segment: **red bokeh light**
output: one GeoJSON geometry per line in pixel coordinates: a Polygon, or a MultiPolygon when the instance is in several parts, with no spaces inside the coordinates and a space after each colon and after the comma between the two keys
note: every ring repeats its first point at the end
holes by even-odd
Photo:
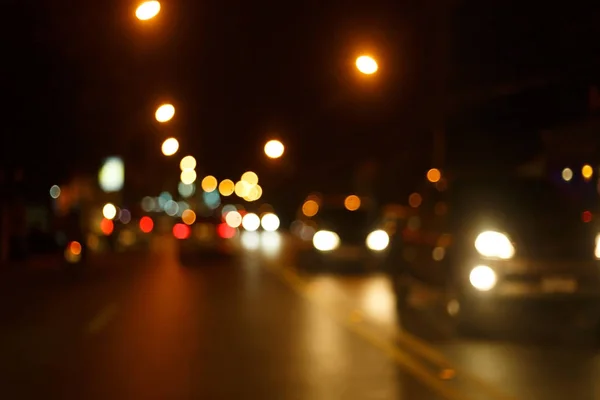
{"type": "Polygon", "coordinates": [[[189,226],[184,224],[179,223],[174,225],[173,230],[173,234],[176,238],[181,240],[189,238],[190,234],[191,234],[191,230],[189,226]]]}
{"type": "Polygon", "coordinates": [[[100,228],[103,234],[107,236],[111,235],[114,229],[114,224],[112,220],[109,220],[105,218],[101,221],[100,226],[100,228]]]}
{"type": "Polygon", "coordinates": [[[231,227],[225,223],[219,224],[219,225],[217,229],[217,232],[220,237],[225,239],[229,239],[234,237],[236,233],[236,229],[231,227]]]}
{"type": "Polygon", "coordinates": [[[584,223],[588,223],[591,222],[593,217],[591,212],[589,211],[584,211],[582,215],[582,220],[584,223]]]}
{"type": "Polygon", "coordinates": [[[145,233],[149,233],[152,232],[154,224],[152,219],[149,216],[145,216],[140,219],[139,226],[140,226],[140,230],[145,233]]]}

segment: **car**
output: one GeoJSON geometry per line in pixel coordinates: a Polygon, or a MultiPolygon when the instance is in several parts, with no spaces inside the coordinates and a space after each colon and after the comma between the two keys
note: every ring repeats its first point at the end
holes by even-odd
{"type": "Polygon", "coordinates": [[[230,227],[225,223],[216,215],[202,217],[199,215],[191,225],[181,223],[176,223],[173,227],[173,235],[177,239],[181,264],[185,266],[194,266],[203,264],[207,261],[224,260],[231,258],[235,255],[235,247],[231,239],[236,235],[237,230],[230,227]]]}
{"type": "Polygon", "coordinates": [[[371,199],[354,195],[331,195],[333,196],[308,197],[300,209],[297,224],[294,230],[300,239],[297,263],[300,268],[318,270],[330,270],[338,272],[354,270],[370,270],[375,269],[379,266],[389,242],[389,234],[380,227],[377,211],[371,199]]]}
{"type": "Polygon", "coordinates": [[[564,183],[541,176],[467,173],[455,174],[435,184],[428,182],[410,196],[414,212],[392,237],[387,260],[399,304],[406,301],[416,283],[439,289],[447,313],[461,332],[486,332],[501,325],[539,317],[576,323],[582,328],[595,328],[599,319],[600,279],[600,227],[595,221],[596,212],[587,205],[564,183]],[[539,315],[539,309],[551,310],[547,315],[539,315]]]}

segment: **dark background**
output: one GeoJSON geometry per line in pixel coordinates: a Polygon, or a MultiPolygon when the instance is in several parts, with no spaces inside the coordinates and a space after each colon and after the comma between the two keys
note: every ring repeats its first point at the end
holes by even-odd
{"type": "Polygon", "coordinates": [[[291,197],[314,188],[345,186],[363,160],[376,160],[384,169],[401,159],[415,158],[425,169],[430,164],[431,130],[442,126],[448,133],[456,159],[476,153],[495,160],[526,159],[538,144],[537,131],[586,116],[588,86],[596,82],[599,70],[598,7],[585,2],[550,3],[505,1],[380,1],[360,2],[336,1],[272,2],[163,0],[160,16],[143,24],[134,18],[135,2],[111,0],[100,2],[13,1],[4,10],[3,36],[5,100],[1,156],[4,169],[24,168],[28,181],[41,187],[66,180],[74,173],[95,173],[103,157],[117,154],[125,156],[128,177],[141,195],[159,191],[171,176],[176,180],[178,157],[167,161],[160,153],[160,143],[169,134],[181,140],[180,154],[196,155],[203,172],[234,179],[250,168],[260,173],[262,185],[291,197]],[[381,65],[377,75],[366,79],[355,72],[353,62],[361,52],[371,53],[381,65]],[[274,163],[265,161],[262,150],[265,140],[279,136],[286,143],[286,159],[274,163]],[[153,110],[163,101],[170,101],[176,106],[176,117],[167,127],[154,123],[153,110]],[[488,149],[481,153],[468,147],[468,143],[488,149]]]}

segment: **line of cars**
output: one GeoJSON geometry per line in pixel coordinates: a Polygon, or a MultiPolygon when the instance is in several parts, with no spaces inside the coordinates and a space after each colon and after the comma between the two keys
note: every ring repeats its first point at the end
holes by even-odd
{"type": "Polygon", "coordinates": [[[227,205],[205,216],[197,216],[193,212],[193,219],[187,218],[183,214],[181,223],[176,223],[173,227],[173,234],[178,241],[180,259],[183,265],[200,265],[204,259],[229,258],[235,256],[239,248],[238,243],[230,239],[237,237],[239,231],[254,232],[262,230],[268,232],[275,232],[279,227],[280,221],[276,214],[270,211],[258,214],[237,208],[231,205],[227,205]]]}
{"type": "Polygon", "coordinates": [[[378,209],[370,199],[353,196],[309,196],[303,203],[292,231],[299,239],[298,266],[308,270],[348,271],[353,270],[385,270],[390,276],[400,309],[405,309],[415,282],[426,285],[441,293],[444,312],[461,332],[479,332],[499,326],[530,322],[531,318],[596,332],[600,319],[600,216],[594,202],[586,202],[560,180],[554,180],[546,176],[494,175],[462,172],[448,175],[434,183],[427,181],[412,195],[407,206],[399,205],[378,209]]]}

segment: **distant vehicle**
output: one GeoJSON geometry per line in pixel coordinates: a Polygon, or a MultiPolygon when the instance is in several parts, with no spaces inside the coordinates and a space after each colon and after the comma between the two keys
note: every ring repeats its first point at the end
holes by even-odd
{"type": "Polygon", "coordinates": [[[297,261],[298,267],[306,269],[342,271],[348,268],[366,270],[378,268],[389,242],[389,234],[380,228],[380,220],[376,209],[370,199],[351,196],[333,196],[317,198],[307,198],[299,212],[298,224],[293,231],[301,240],[297,261]]]}
{"type": "MultiPolygon", "coordinates": [[[[556,301],[565,306],[573,306],[563,322],[572,319],[593,328],[599,319],[600,291],[600,227],[596,210],[586,209],[576,197],[570,196],[568,185],[538,177],[516,176],[512,177],[468,176],[463,175],[446,180],[443,185],[427,184],[418,191],[419,201],[414,204],[414,213],[392,237],[387,263],[390,267],[397,296],[401,303],[410,296],[411,280],[417,280],[438,288],[442,291],[448,314],[454,318],[461,330],[472,332],[485,330],[500,320],[506,322],[525,309],[524,305],[556,301]]],[[[556,313],[548,318],[558,318],[556,313]]]]}
{"type": "Polygon", "coordinates": [[[190,266],[200,265],[208,259],[213,260],[216,258],[225,258],[233,256],[235,252],[234,246],[231,240],[236,234],[236,229],[230,227],[215,215],[208,217],[198,217],[190,226],[183,223],[176,223],[173,227],[173,234],[179,243],[179,251],[180,259],[183,265],[190,266]]]}

